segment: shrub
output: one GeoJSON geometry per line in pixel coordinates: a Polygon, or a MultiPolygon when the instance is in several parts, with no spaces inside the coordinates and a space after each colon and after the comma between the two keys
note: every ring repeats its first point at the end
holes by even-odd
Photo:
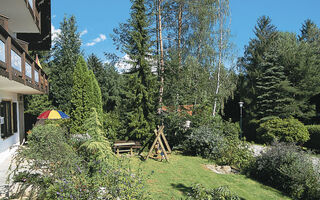
{"type": "Polygon", "coordinates": [[[216,160],[217,164],[226,165],[231,165],[238,168],[242,168],[246,166],[253,158],[252,154],[245,143],[239,140],[238,135],[239,131],[239,127],[233,123],[217,120],[213,125],[209,126],[203,126],[198,128],[194,128],[191,134],[185,143],[185,152],[190,153],[195,155],[199,155],[209,159],[216,160]]]}
{"type": "Polygon", "coordinates": [[[188,120],[190,120],[185,116],[187,115],[183,115],[179,112],[169,112],[164,115],[164,119],[165,131],[167,139],[171,147],[176,147],[182,144],[183,144],[183,142],[186,138],[188,134],[189,130],[184,127],[185,122],[188,120]]]}
{"type": "Polygon", "coordinates": [[[320,125],[310,125],[306,126],[310,135],[310,139],[306,142],[305,146],[309,148],[310,148],[320,151],[320,125]]]}
{"type": "Polygon", "coordinates": [[[264,122],[262,122],[257,130],[258,135],[259,135],[261,140],[266,143],[272,143],[273,141],[297,143],[302,143],[306,142],[309,138],[309,134],[307,129],[301,122],[296,119],[292,118],[282,119],[275,117],[273,118],[268,120],[264,122]]]}
{"type": "Polygon", "coordinates": [[[46,125],[40,125],[33,128],[32,133],[28,135],[28,145],[25,147],[20,147],[13,160],[15,161],[15,165],[12,165],[12,176],[15,181],[12,186],[14,188],[16,184],[21,184],[21,186],[17,192],[17,194],[23,195],[24,191],[29,187],[32,191],[37,192],[37,198],[41,200],[45,194],[46,189],[57,180],[62,178],[67,175],[71,175],[73,167],[79,163],[79,158],[73,148],[68,145],[65,135],[66,131],[58,125],[54,124],[48,124],[46,125]]]}
{"type": "Polygon", "coordinates": [[[256,160],[249,170],[249,174],[253,177],[282,191],[288,194],[292,197],[296,199],[320,199],[320,175],[318,169],[313,166],[312,162],[308,156],[304,152],[294,145],[281,143],[282,144],[275,144],[268,149],[267,151],[256,158],[256,160]]]}
{"type": "Polygon", "coordinates": [[[188,194],[188,200],[222,200],[220,199],[227,200],[239,200],[242,199],[238,196],[231,193],[228,187],[229,186],[223,186],[216,188],[212,189],[208,189],[204,188],[201,184],[196,184],[196,185],[192,187],[192,192],[188,194]]]}
{"type": "MultiPolygon", "coordinates": [[[[15,163],[12,173],[14,182],[11,187],[18,189],[10,194],[16,198],[24,196],[27,188],[32,189],[29,195],[30,199],[124,199],[145,199],[144,189],[143,191],[144,182],[140,172],[133,172],[130,168],[126,158],[119,159],[113,155],[109,142],[103,137],[104,132],[94,109],[90,117],[83,126],[87,132],[85,136],[80,138],[77,142],[71,142],[71,144],[76,144],[76,146],[71,146],[67,142],[65,129],[56,124],[49,124],[35,127],[32,132],[29,138],[29,144],[25,147],[21,147],[18,151],[14,159],[15,163]]],[[[78,138],[70,138],[75,141],[78,138]]]]}

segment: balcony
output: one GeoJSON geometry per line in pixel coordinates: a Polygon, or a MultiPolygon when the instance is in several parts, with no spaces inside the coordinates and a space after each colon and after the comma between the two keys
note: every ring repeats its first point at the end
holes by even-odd
{"type": "Polygon", "coordinates": [[[37,11],[36,0],[3,0],[5,1],[1,1],[0,13],[5,16],[9,18],[8,24],[10,32],[15,33],[40,33],[41,31],[41,19],[38,9],[37,11]]]}
{"type": "Polygon", "coordinates": [[[10,92],[24,94],[39,94],[48,93],[49,88],[48,85],[48,77],[31,57],[28,53],[28,45],[26,42],[13,38],[4,27],[6,23],[6,20],[2,20],[2,23],[0,23],[0,90],[10,92]]]}

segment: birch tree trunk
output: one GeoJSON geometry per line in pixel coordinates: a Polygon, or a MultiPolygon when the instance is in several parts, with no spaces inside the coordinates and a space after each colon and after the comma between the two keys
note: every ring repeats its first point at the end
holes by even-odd
{"type": "Polygon", "coordinates": [[[217,83],[216,89],[215,92],[215,97],[213,111],[213,116],[217,115],[216,114],[217,108],[217,96],[219,93],[220,85],[220,81],[221,67],[222,63],[223,39],[223,26],[224,22],[223,18],[224,16],[222,12],[222,0],[219,0],[218,18],[219,22],[219,47],[218,66],[217,83]]]}
{"type": "Polygon", "coordinates": [[[163,101],[164,83],[164,54],[163,45],[162,32],[162,28],[161,11],[161,6],[162,0],[158,0],[158,32],[159,36],[160,50],[160,82],[159,99],[159,103],[160,109],[159,107],[158,113],[160,114],[162,113],[163,101]]]}
{"type": "Polygon", "coordinates": [[[179,3],[178,21],[178,54],[179,64],[179,68],[182,64],[181,51],[181,45],[182,29],[182,14],[183,10],[182,7],[183,5],[182,4],[184,3],[180,2],[179,3]]]}

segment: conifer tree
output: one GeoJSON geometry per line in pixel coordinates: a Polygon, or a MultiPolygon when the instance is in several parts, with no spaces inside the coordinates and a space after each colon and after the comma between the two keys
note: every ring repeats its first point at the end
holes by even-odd
{"type": "Polygon", "coordinates": [[[111,148],[109,141],[103,136],[104,134],[102,125],[99,119],[98,113],[97,113],[95,108],[92,108],[89,115],[88,119],[85,120],[83,127],[90,137],[90,139],[85,142],[85,143],[81,145],[81,148],[84,148],[88,154],[88,156],[90,156],[94,159],[98,161],[106,161],[114,155],[111,148]]]}
{"type": "Polygon", "coordinates": [[[49,80],[50,85],[49,96],[52,101],[53,105],[64,112],[69,113],[71,106],[71,97],[73,81],[72,80],[73,71],[78,58],[80,54],[80,49],[81,43],[80,36],[77,30],[76,20],[74,16],[71,16],[68,20],[65,16],[63,21],[60,25],[61,32],[55,41],[53,49],[53,60],[50,67],[49,80]]]}
{"type": "Polygon", "coordinates": [[[96,81],[96,76],[94,74],[92,70],[90,70],[89,73],[91,81],[92,89],[92,98],[93,106],[96,110],[97,113],[99,117],[101,117],[103,113],[102,105],[102,101],[101,90],[99,86],[97,79],[96,81]]]}
{"type": "Polygon", "coordinates": [[[97,81],[94,74],[92,70],[88,70],[87,64],[81,55],[78,59],[73,75],[73,83],[71,105],[72,105],[71,118],[72,125],[71,128],[71,133],[75,134],[80,133],[84,133],[85,129],[84,129],[83,125],[86,119],[88,119],[92,108],[95,108],[95,112],[97,112],[100,117],[103,113],[102,108],[101,91],[97,81]]]}
{"type": "Polygon", "coordinates": [[[85,83],[85,62],[83,58],[79,57],[73,73],[73,83],[71,105],[72,105],[71,116],[71,128],[70,132],[74,134],[82,133],[82,126],[84,122],[85,118],[85,111],[84,107],[85,107],[84,103],[85,83]]]}
{"type": "Polygon", "coordinates": [[[263,57],[263,61],[258,65],[262,72],[257,81],[256,88],[257,86],[257,111],[256,109],[258,119],[261,119],[267,117],[275,116],[283,118],[289,117],[293,113],[289,111],[294,100],[289,93],[294,90],[290,85],[290,83],[285,75],[284,71],[284,67],[280,65],[277,56],[278,52],[272,48],[270,50],[265,52],[263,57]]]}
{"type": "Polygon", "coordinates": [[[123,116],[126,124],[127,124],[127,133],[130,138],[135,139],[139,139],[142,141],[153,134],[153,130],[155,127],[155,116],[156,108],[155,106],[156,102],[155,95],[156,91],[155,78],[151,71],[151,66],[147,59],[150,57],[150,37],[148,31],[148,23],[146,13],[145,0],[132,0],[131,17],[128,22],[129,26],[128,33],[128,40],[123,46],[123,51],[129,55],[131,61],[132,67],[127,78],[127,83],[125,97],[127,98],[125,107],[126,111],[125,115],[123,116]]]}

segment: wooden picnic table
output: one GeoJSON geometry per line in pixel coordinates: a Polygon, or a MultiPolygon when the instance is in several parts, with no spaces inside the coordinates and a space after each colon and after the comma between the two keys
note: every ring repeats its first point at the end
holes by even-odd
{"type": "Polygon", "coordinates": [[[136,149],[140,149],[141,147],[141,146],[140,142],[134,141],[128,141],[123,140],[119,141],[116,141],[114,144],[114,149],[117,154],[117,155],[121,155],[119,154],[125,152],[130,152],[131,155],[133,155],[133,150],[136,149]]]}

